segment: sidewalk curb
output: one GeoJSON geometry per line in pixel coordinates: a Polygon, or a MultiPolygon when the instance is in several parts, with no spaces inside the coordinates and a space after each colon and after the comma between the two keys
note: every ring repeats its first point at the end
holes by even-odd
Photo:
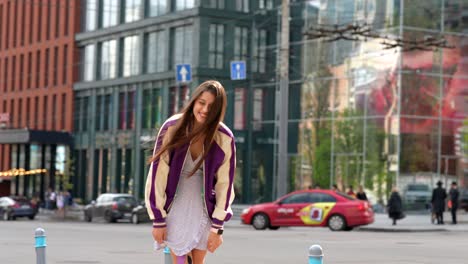
{"type": "Polygon", "coordinates": [[[422,232],[450,232],[451,230],[444,229],[444,228],[424,229],[404,228],[388,228],[368,227],[361,227],[357,229],[356,230],[356,231],[369,232],[387,232],[404,233],[413,232],[411,233],[422,232]]]}

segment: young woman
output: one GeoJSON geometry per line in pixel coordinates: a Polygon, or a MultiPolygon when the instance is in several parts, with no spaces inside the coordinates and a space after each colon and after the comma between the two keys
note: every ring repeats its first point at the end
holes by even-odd
{"type": "Polygon", "coordinates": [[[166,244],[171,250],[174,264],[185,263],[187,254],[191,255],[194,264],[203,264],[207,250],[214,252],[223,242],[222,235],[224,222],[229,220],[232,215],[231,205],[234,199],[234,192],[233,185],[236,165],[235,142],[233,134],[222,122],[225,114],[227,101],[225,90],[219,82],[211,80],[203,83],[196,88],[189,103],[180,113],[168,119],[163,125],[159,131],[151,160],[151,165],[146,183],[145,198],[149,216],[153,221],[153,238],[159,244],[166,244]]]}

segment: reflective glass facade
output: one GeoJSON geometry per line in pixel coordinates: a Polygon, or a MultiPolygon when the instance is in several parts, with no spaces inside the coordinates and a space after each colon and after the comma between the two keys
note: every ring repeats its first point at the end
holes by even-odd
{"type": "Polygon", "coordinates": [[[389,0],[385,1],[363,0],[332,1],[312,1],[304,6],[304,19],[307,31],[319,25],[364,25],[373,32],[373,36],[356,40],[315,38],[307,40],[301,46],[303,57],[300,97],[293,101],[300,101],[300,119],[288,121],[290,125],[298,127],[297,153],[290,153],[290,190],[316,186],[327,188],[336,183],[343,190],[350,185],[364,185],[375,197],[384,199],[392,185],[397,185],[403,194],[408,183],[421,183],[433,188],[439,179],[447,186],[454,180],[464,187],[468,178],[466,154],[463,150],[463,123],[468,117],[468,31],[468,0],[445,0],[417,1],[389,0]],[[381,43],[402,40],[412,42],[402,47],[389,48],[381,43]],[[446,48],[430,46],[428,40],[442,38],[446,39],[446,48]]]}

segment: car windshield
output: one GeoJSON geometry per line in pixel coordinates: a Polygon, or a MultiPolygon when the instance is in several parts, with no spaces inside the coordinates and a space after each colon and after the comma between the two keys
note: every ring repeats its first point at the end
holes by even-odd
{"type": "Polygon", "coordinates": [[[407,189],[409,191],[429,191],[429,187],[426,185],[409,185],[407,189]]]}
{"type": "Polygon", "coordinates": [[[113,200],[119,203],[122,203],[126,202],[131,203],[135,203],[135,199],[133,197],[127,196],[122,196],[120,197],[115,197],[113,200]]]}

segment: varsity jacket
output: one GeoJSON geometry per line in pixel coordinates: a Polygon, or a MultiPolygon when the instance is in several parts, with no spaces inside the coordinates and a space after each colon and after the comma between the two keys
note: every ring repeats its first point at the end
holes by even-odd
{"type": "MultiPolygon", "coordinates": [[[[202,165],[204,181],[203,187],[200,193],[204,201],[204,207],[211,219],[213,228],[222,228],[225,221],[228,221],[232,215],[231,205],[235,196],[233,187],[236,164],[235,141],[233,134],[222,122],[217,130],[212,145],[202,165]]],[[[153,222],[153,227],[166,227],[165,219],[177,194],[177,189],[181,172],[190,146],[190,143],[185,145],[173,150],[169,153],[163,153],[160,158],[151,163],[150,169],[147,177],[145,189],[145,201],[148,213],[153,222]]],[[[168,142],[175,132],[175,125],[182,115],[178,114],[168,119],[161,128],[156,139],[153,155],[158,152],[162,144],[168,142]]]]}

